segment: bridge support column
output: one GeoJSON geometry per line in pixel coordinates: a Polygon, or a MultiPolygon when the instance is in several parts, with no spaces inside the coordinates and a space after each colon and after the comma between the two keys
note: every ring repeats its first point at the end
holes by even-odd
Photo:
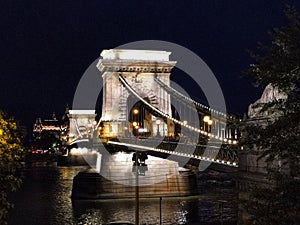
{"type": "MultiPolygon", "coordinates": [[[[82,171],[76,175],[73,182],[72,195],[73,198],[95,199],[116,198],[126,198],[135,196],[135,191],[136,181],[135,177],[136,173],[133,170],[133,163],[132,161],[133,153],[125,153],[119,152],[114,154],[102,154],[101,163],[96,166],[101,167],[100,172],[93,170],[82,171]]],[[[198,194],[197,183],[197,179],[196,175],[187,169],[180,168],[177,162],[171,161],[150,156],[149,155],[147,161],[148,169],[144,175],[139,177],[139,189],[140,197],[157,197],[186,196],[198,194]]]]}
{"type": "MultiPolygon", "coordinates": [[[[109,137],[116,137],[125,133],[124,128],[129,126],[121,123],[129,120],[128,116],[130,111],[132,110],[128,100],[130,94],[137,102],[142,101],[141,102],[145,101],[155,108],[159,109],[164,114],[172,115],[170,97],[168,93],[159,85],[155,82],[155,77],[158,77],[165,85],[170,86],[170,73],[176,62],[168,60],[171,52],[162,51],[140,50],[110,49],[112,50],[103,50],[101,54],[102,58],[98,62],[97,67],[102,74],[104,86],[103,91],[103,100],[101,121],[104,121],[104,136],[109,137]]],[[[167,128],[163,125],[161,135],[168,133],[167,128]]],[[[146,128],[143,120],[139,128],[146,128]]]]}

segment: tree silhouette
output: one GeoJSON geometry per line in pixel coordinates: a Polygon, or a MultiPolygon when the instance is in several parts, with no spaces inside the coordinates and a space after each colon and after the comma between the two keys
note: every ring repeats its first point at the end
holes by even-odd
{"type": "Polygon", "coordinates": [[[18,133],[17,126],[13,119],[9,118],[2,112],[0,112],[0,224],[7,224],[7,218],[9,210],[14,206],[8,200],[8,195],[9,193],[18,189],[21,183],[21,180],[15,176],[16,169],[20,166],[20,161],[22,158],[23,152],[23,148],[18,133]]]}
{"type": "Polygon", "coordinates": [[[266,186],[255,187],[251,190],[249,199],[245,204],[247,210],[250,215],[250,224],[299,224],[299,214],[300,186],[299,172],[300,148],[300,18],[298,13],[294,8],[288,7],[285,12],[287,19],[287,24],[279,28],[275,28],[270,32],[271,42],[270,46],[260,44],[255,52],[250,53],[256,62],[250,66],[246,73],[256,79],[258,85],[264,86],[271,84],[287,97],[284,99],[275,99],[271,102],[265,103],[259,105],[260,111],[267,115],[262,123],[249,123],[244,126],[244,138],[241,142],[249,149],[256,148],[261,159],[265,160],[270,164],[281,161],[283,165],[273,166],[268,170],[268,177],[270,184],[266,186]],[[281,169],[284,167],[289,169],[281,169]]]}

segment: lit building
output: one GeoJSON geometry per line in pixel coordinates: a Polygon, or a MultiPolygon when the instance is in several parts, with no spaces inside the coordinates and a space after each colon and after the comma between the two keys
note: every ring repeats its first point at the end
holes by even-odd
{"type": "Polygon", "coordinates": [[[59,147],[63,145],[68,140],[69,126],[69,117],[68,119],[69,112],[69,108],[67,105],[64,115],[63,115],[61,120],[58,120],[54,112],[51,119],[47,119],[37,118],[36,121],[33,126],[33,147],[40,149],[46,150],[53,149],[58,150],[59,147]]]}

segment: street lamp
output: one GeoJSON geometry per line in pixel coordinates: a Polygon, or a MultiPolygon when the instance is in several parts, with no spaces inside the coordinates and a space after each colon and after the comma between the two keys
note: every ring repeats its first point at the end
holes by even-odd
{"type": "Polygon", "coordinates": [[[135,121],[133,122],[132,123],[132,133],[133,135],[137,135],[137,129],[139,128],[138,124],[139,123],[135,121]]]}
{"type": "Polygon", "coordinates": [[[124,132],[126,138],[128,135],[128,127],[124,127],[124,132]]]}
{"type": "Polygon", "coordinates": [[[156,119],[157,131],[157,136],[160,136],[159,127],[159,126],[161,122],[159,119],[157,121],[156,119]]]}
{"type": "Polygon", "coordinates": [[[204,116],[203,120],[204,122],[208,122],[210,120],[210,116],[204,116]]]}
{"type": "Polygon", "coordinates": [[[135,172],[136,183],[135,188],[135,206],[136,204],[135,211],[135,224],[138,225],[139,225],[139,175],[145,176],[145,172],[149,170],[148,169],[147,164],[145,164],[146,159],[148,159],[147,154],[144,152],[140,152],[136,150],[137,151],[133,154],[132,161],[134,161],[132,171],[135,172]]]}
{"type": "Polygon", "coordinates": [[[139,112],[139,110],[138,109],[134,109],[133,112],[136,116],[139,112]]]}
{"type": "Polygon", "coordinates": [[[209,130],[209,125],[210,127],[213,123],[213,120],[211,120],[210,116],[204,116],[203,120],[204,122],[204,132],[206,130],[205,127],[205,123],[207,123],[208,127],[207,132],[211,132],[209,130]]]}

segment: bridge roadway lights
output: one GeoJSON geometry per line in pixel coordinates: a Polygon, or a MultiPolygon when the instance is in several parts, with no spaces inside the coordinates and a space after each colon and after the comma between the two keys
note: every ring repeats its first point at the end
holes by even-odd
{"type": "Polygon", "coordinates": [[[189,154],[181,152],[172,151],[156,148],[144,146],[137,145],[135,144],[123,143],[119,142],[109,141],[109,144],[117,145],[122,146],[132,147],[141,149],[145,150],[154,151],[160,152],[172,155],[176,155],[184,157],[192,158],[201,160],[218,164],[221,164],[232,167],[238,167],[238,165],[236,162],[232,162],[223,160],[220,161],[219,159],[212,159],[208,157],[203,157],[191,154],[189,154]]]}

